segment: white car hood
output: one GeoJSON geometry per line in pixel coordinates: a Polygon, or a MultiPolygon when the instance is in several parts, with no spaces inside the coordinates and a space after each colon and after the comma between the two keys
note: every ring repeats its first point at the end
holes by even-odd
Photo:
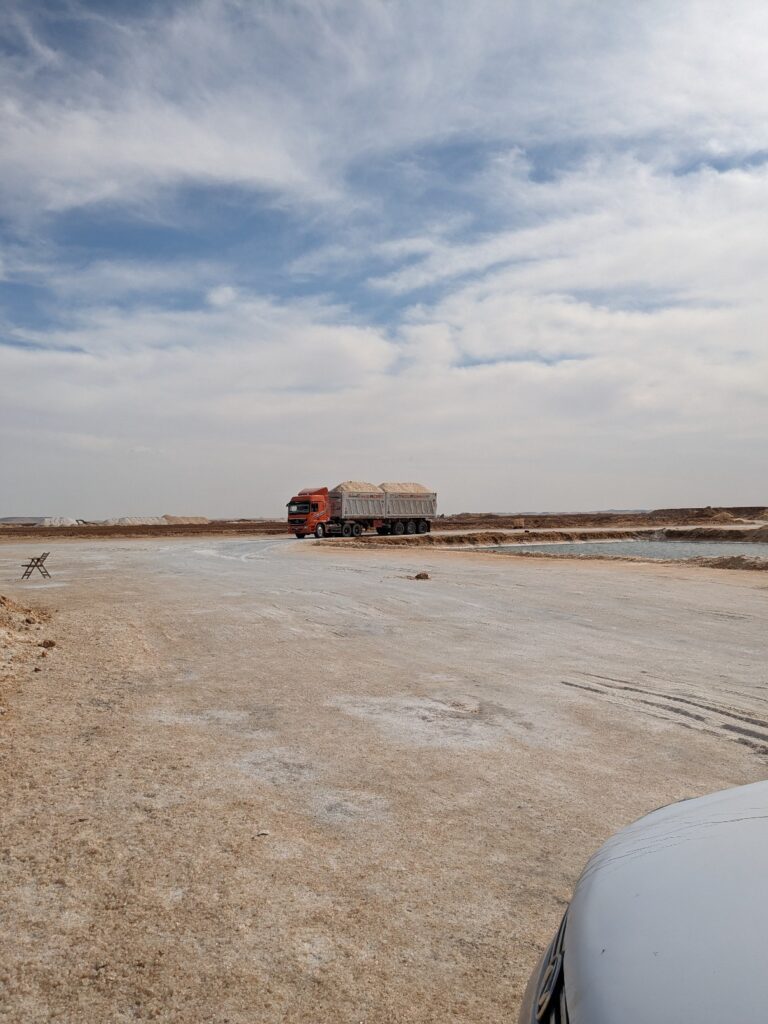
{"type": "Polygon", "coordinates": [[[589,861],[577,885],[568,914],[564,948],[565,981],[571,1024],[726,1024],[730,1021],[768,1020],[768,781],[661,808],[616,834],[589,861]]]}

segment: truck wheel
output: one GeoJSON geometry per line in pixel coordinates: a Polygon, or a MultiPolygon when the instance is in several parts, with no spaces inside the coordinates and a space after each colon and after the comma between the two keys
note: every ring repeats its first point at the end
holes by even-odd
{"type": "Polygon", "coordinates": [[[363,528],[360,523],[355,523],[352,528],[352,532],[354,537],[359,537],[363,532],[363,528]]]}
{"type": "Polygon", "coordinates": [[[392,533],[398,536],[404,534],[405,530],[405,524],[401,521],[396,521],[392,526],[392,533]]]}
{"type": "Polygon", "coordinates": [[[323,523],[317,523],[314,533],[316,538],[321,539],[326,535],[326,529],[323,523]]]}
{"type": "Polygon", "coordinates": [[[353,530],[352,523],[344,523],[342,527],[342,536],[347,537],[351,537],[353,530]]]}
{"type": "Polygon", "coordinates": [[[417,527],[417,532],[420,534],[425,534],[429,531],[429,526],[428,522],[424,520],[419,520],[417,527]]]}
{"type": "Polygon", "coordinates": [[[406,533],[410,535],[415,534],[417,530],[417,526],[415,521],[409,520],[406,525],[406,533]]]}

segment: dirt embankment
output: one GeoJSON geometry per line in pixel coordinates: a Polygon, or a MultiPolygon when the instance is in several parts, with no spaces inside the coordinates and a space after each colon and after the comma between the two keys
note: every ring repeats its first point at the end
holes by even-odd
{"type": "Polygon", "coordinates": [[[677,529],[673,531],[669,530],[663,531],[667,538],[683,541],[727,541],[745,543],[768,543],[768,525],[752,529],[704,528],[677,529]]]}
{"type": "Polygon", "coordinates": [[[699,558],[687,560],[685,564],[689,565],[691,564],[710,568],[761,571],[768,571],[768,563],[765,559],[751,558],[741,555],[729,556],[709,558],[699,558]]]}
{"type": "Polygon", "coordinates": [[[761,506],[740,506],[736,507],[714,507],[671,509],[659,509],[651,511],[647,514],[650,519],[663,520],[669,520],[682,523],[701,521],[726,523],[740,520],[747,521],[753,521],[768,520],[768,508],[761,506]]]}
{"type": "Polygon", "coordinates": [[[365,547],[383,547],[396,546],[419,547],[445,547],[454,546],[477,547],[492,547],[501,545],[598,540],[632,540],[642,536],[637,531],[627,530],[577,530],[561,531],[551,530],[532,533],[516,533],[483,531],[409,536],[388,536],[368,535],[355,540],[343,539],[333,539],[322,542],[324,546],[365,547]]]}
{"type": "MultiPolygon", "coordinates": [[[[467,513],[438,517],[433,526],[440,531],[488,531],[529,529],[542,530],[609,528],[624,529],[706,524],[732,524],[768,520],[768,509],[761,506],[750,507],[663,509],[651,511],[527,515],[523,514],[467,513]]],[[[290,533],[284,520],[254,520],[250,519],[202,521],[202,517],[181,517],[165,516],[165,523],[100,523],[57,526],[0,525],[0,540],[13,541],[31,539],[103,539],[197,536],[253,536],[286,535],[290,533]]]]}
{"type": "Polygon", "coordinates": [[[440,529],[478,530],[515,529],[523,526],[528,529],[544,529],[604,527],[628,528],[634,526],[638,527],[667,526],[706,523],[732,523],[768,520],[768,509],[762,506],[747,507],[712,507],[609,512],[558,514],[524,514],[464,513],[439,518],[434,526],[440,529]]]}
{"type": "Polygon", "coordinates": [[[55,642],[48,638],[45,626],[51,615],[43,609],[33,609],[0,595],[0,714],[7,713],[6,702],[7,698],[25,674],[40,671],[55,642]]]}
{"type": "MultiPolygon", "coordinates": [[[[566,556],[552,552],[521,550],[515,554],[520,558],[563,561],[565,558],[588,561],[598,561],[625,562],[648,564],[650,560],[654,565],[693,566],[721,569],[759,571],[768,571],[768,560],[738,555],[711,557],[687,558],[682,561],[678,559],[650,559],[640,556],[614,555],[603,553],[591,553],[587,551],[578,554],[566,556]]],[[[485,552],[494,556],[501,553],[497,551],[485,552]]]]}
{"type": "Polygon", "coordinates": [[[241,536],[287,534],[286,522],[265,520],[236,520],[205,523],[111,525],[99,524],[84,524],[72,527],[17,526],[0,526],[0,540],[16,541],[22,539],[107,539],[194,536],[204,535],[241,536]]]}
{"type": "MultiPolygon", "coordinates": [[[[651,531],[646,527],[644,531],[624,529],[608,530],[541,530],[512,533],[497,531],[485,531],[429,534],[413,536],[389,536],[367,535],[356,540],[334,539],[323,541],[324,546],[364,547],[489,547],[560,542],[628,540],[651,540],[768,543],[768,526],[749,529],[698,527],[688,529],[668,528],[651,531]]],[[[741,563],[752,559],[740,559],[737,555],[723,558],[696,559],[695,564],[712,564],[735,563],[724,567],[744,568],[753,567],[741,563]]],[[[764,567],[762,562],[757,567],[764,567]]]]}

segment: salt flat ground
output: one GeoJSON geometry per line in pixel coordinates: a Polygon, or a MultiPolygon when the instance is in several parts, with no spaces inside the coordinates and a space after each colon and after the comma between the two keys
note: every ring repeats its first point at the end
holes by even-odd
{"type": "Polygon", "coordinates": [[[476,1022],[513,1021],[525,978],[558,920],[585,860],[612,831],[662,803],[765,777],[768,723],[765,625],[768,596],[765,574],[636,564],[533,560],[439,551],[351,551],[295,540],[193,540],[52,543],[51,583],[11,583],[30,544],[0,547],[1,592],[58,609],[47,630],[58,642],[39,673],[25,675],[0,721],[2,797],[0,851],[0,1020],[18,1022],[476,1022]],[[431,573],[428,582],[407,579],[421,569],[431,573]]]}

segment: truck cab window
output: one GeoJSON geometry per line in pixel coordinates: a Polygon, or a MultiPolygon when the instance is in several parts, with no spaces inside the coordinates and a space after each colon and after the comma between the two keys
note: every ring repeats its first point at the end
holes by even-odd
{"type": "Polygon", "coordinates": [[[315,502],[311,502],[311,511],[316,513],[319,509],[319,504],[315,502]]]}

